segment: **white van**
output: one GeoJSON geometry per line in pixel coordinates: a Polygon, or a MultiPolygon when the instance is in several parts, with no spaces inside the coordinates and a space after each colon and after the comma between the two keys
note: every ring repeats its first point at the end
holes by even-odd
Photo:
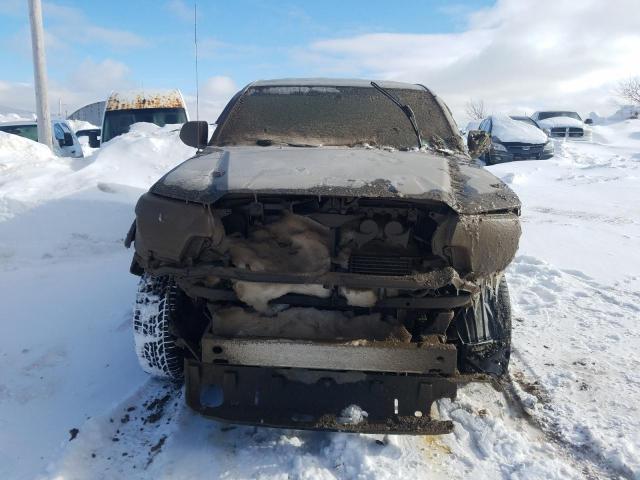
{"type": "Polygon", "coordinates": [[[101,134],[101,142],[106,142],[117,136],[128,132],[131,125],[138,122],[154,123],[159,126],[163,126],[167,124],[183,124],[189,120],[185,103],[181,92],[177,89],[158,91],[141,90],[124,92],[113,92],[109,97],[105,106],[101,134]]]}
{"type": "MultiPolygon", "coordinates": [[[[52,143],[53,151],[57,156],[79,158],[83,157],[82,147],[73,131],[65,120],[55,119],[51,121],[52,125],[52,143]]],[[[22,121],[6,122],[0,123],[0,131],[20,136],[38,142],[37,121],[32,121],[22,121]]]]}

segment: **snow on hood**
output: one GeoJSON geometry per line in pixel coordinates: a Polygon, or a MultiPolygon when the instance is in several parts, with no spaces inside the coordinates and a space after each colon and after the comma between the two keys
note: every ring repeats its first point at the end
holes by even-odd
{"type": "Polygon", "coordinates": [[[548,139],[546,134],[538,128],[524,122],[512,119],[505,115],[496,115],[492,117],[492,135],[500,139],[501,142],[517,142],[533,144],[541,144],[546,143],[548,139]]]}
{"type": "Polygon", "coordinates": [[[473,164],[464,157],[445,156],[429,152],[406,152],[359,148],[335,147],[302,148],[298,147],[229,147],[224,149],[211,148],[176,167],[151,188],[152,193],[178,199],[203,203],[213,203],[229,192],[244,193],[297,194],[330,195],[351,197],[402,198],[443,202],[462,214],[519,207],[516,195],[488,171],[473,164]]]}
{"type": "Polygon", "coordinates": [[[542,120],[538,120],[537,122],[540,126],[544,128],[567,127],[577,127],[584,128],[587,126],[581,121],[571,117],[562,116],[560,117],[553,117],[542,120]]]}

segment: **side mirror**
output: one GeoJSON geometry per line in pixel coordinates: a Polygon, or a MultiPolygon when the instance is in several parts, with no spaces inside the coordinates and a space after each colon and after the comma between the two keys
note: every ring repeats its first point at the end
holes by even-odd
{"type": "Polygon", "coordinates": [[[207,145],[208,139],[208,123],[205,121],[187,121],[182,127],[179,135],[182,142],[187,145],[199,149],[203,148],[207,145]]]}
{"type": "Polygon", "coordinates": [[[593,123],[593,119],[589,118],[588,118],[583,122],[588,125],[594,124],[593,123]]]}
{"type": "Polygon", "coordinates": [[[491,138],[487,132],[480,130],[472,130],[468,132],[467,140],[467,144],[469,155],[473,158],[477,158],[487,151],[488,151],[491,145],[491,138]]]}

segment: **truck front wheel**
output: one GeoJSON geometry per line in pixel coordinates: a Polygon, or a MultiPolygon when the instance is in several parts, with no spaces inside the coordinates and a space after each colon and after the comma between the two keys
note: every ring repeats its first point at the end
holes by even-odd
{"type": "Polygon", "coordinates": [[[511,348],[511,338],[512,330],[510,297],[506,279],[502,276],[495,286],[491,285],[485,285],[474,305],[458,312],[454,322],[458,339],[458,368],[463,373],[484,373],[499,376],[507,375],[511,348]]]}
{"type": "Polygon", "coordinates": [[[179,316],[180,305],[184,299],[184,294],[170,276],[154,277],[144,273],[140,279],[133,314],[133,330],[136,352],[140,365],[144,371],[156,377],[168,379],[179,380],[183,379],[183,350],[176,345],[175,329],[179,316]]]}

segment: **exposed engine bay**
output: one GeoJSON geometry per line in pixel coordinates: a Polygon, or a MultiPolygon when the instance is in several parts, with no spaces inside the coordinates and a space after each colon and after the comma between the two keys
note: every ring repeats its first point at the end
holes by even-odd
{"type": "Polygon", "coordinates": [[[181,286],[187,291],[204,293],[209,290],[208,300],[230,301],[229,293],[216,297],[213,290],[234,291],[236,300],[256,311],[268,315],[282,309],[281,305],[322,308],[370,308],[401,305],[399,299],[406,299],[404,307],[418,305],[420,300],[467,293],[472,296],[504,269],[515,253],[520,232],[517,213],[507,212],[488,215],[457,215],[444,205],[388,200],[337,198],[259,198],[239,195],[219,201],[213,208],[179,202],[147,193],[139,203],[138,209],[154,209],[138,216],[136,240],[136,261],[147,270],[176,275],[181,286]],[[174,232],[186,223],[194,234],[176,241],[174,232]],[[501,248],[485,248],[487,243],[501,248]]]}

